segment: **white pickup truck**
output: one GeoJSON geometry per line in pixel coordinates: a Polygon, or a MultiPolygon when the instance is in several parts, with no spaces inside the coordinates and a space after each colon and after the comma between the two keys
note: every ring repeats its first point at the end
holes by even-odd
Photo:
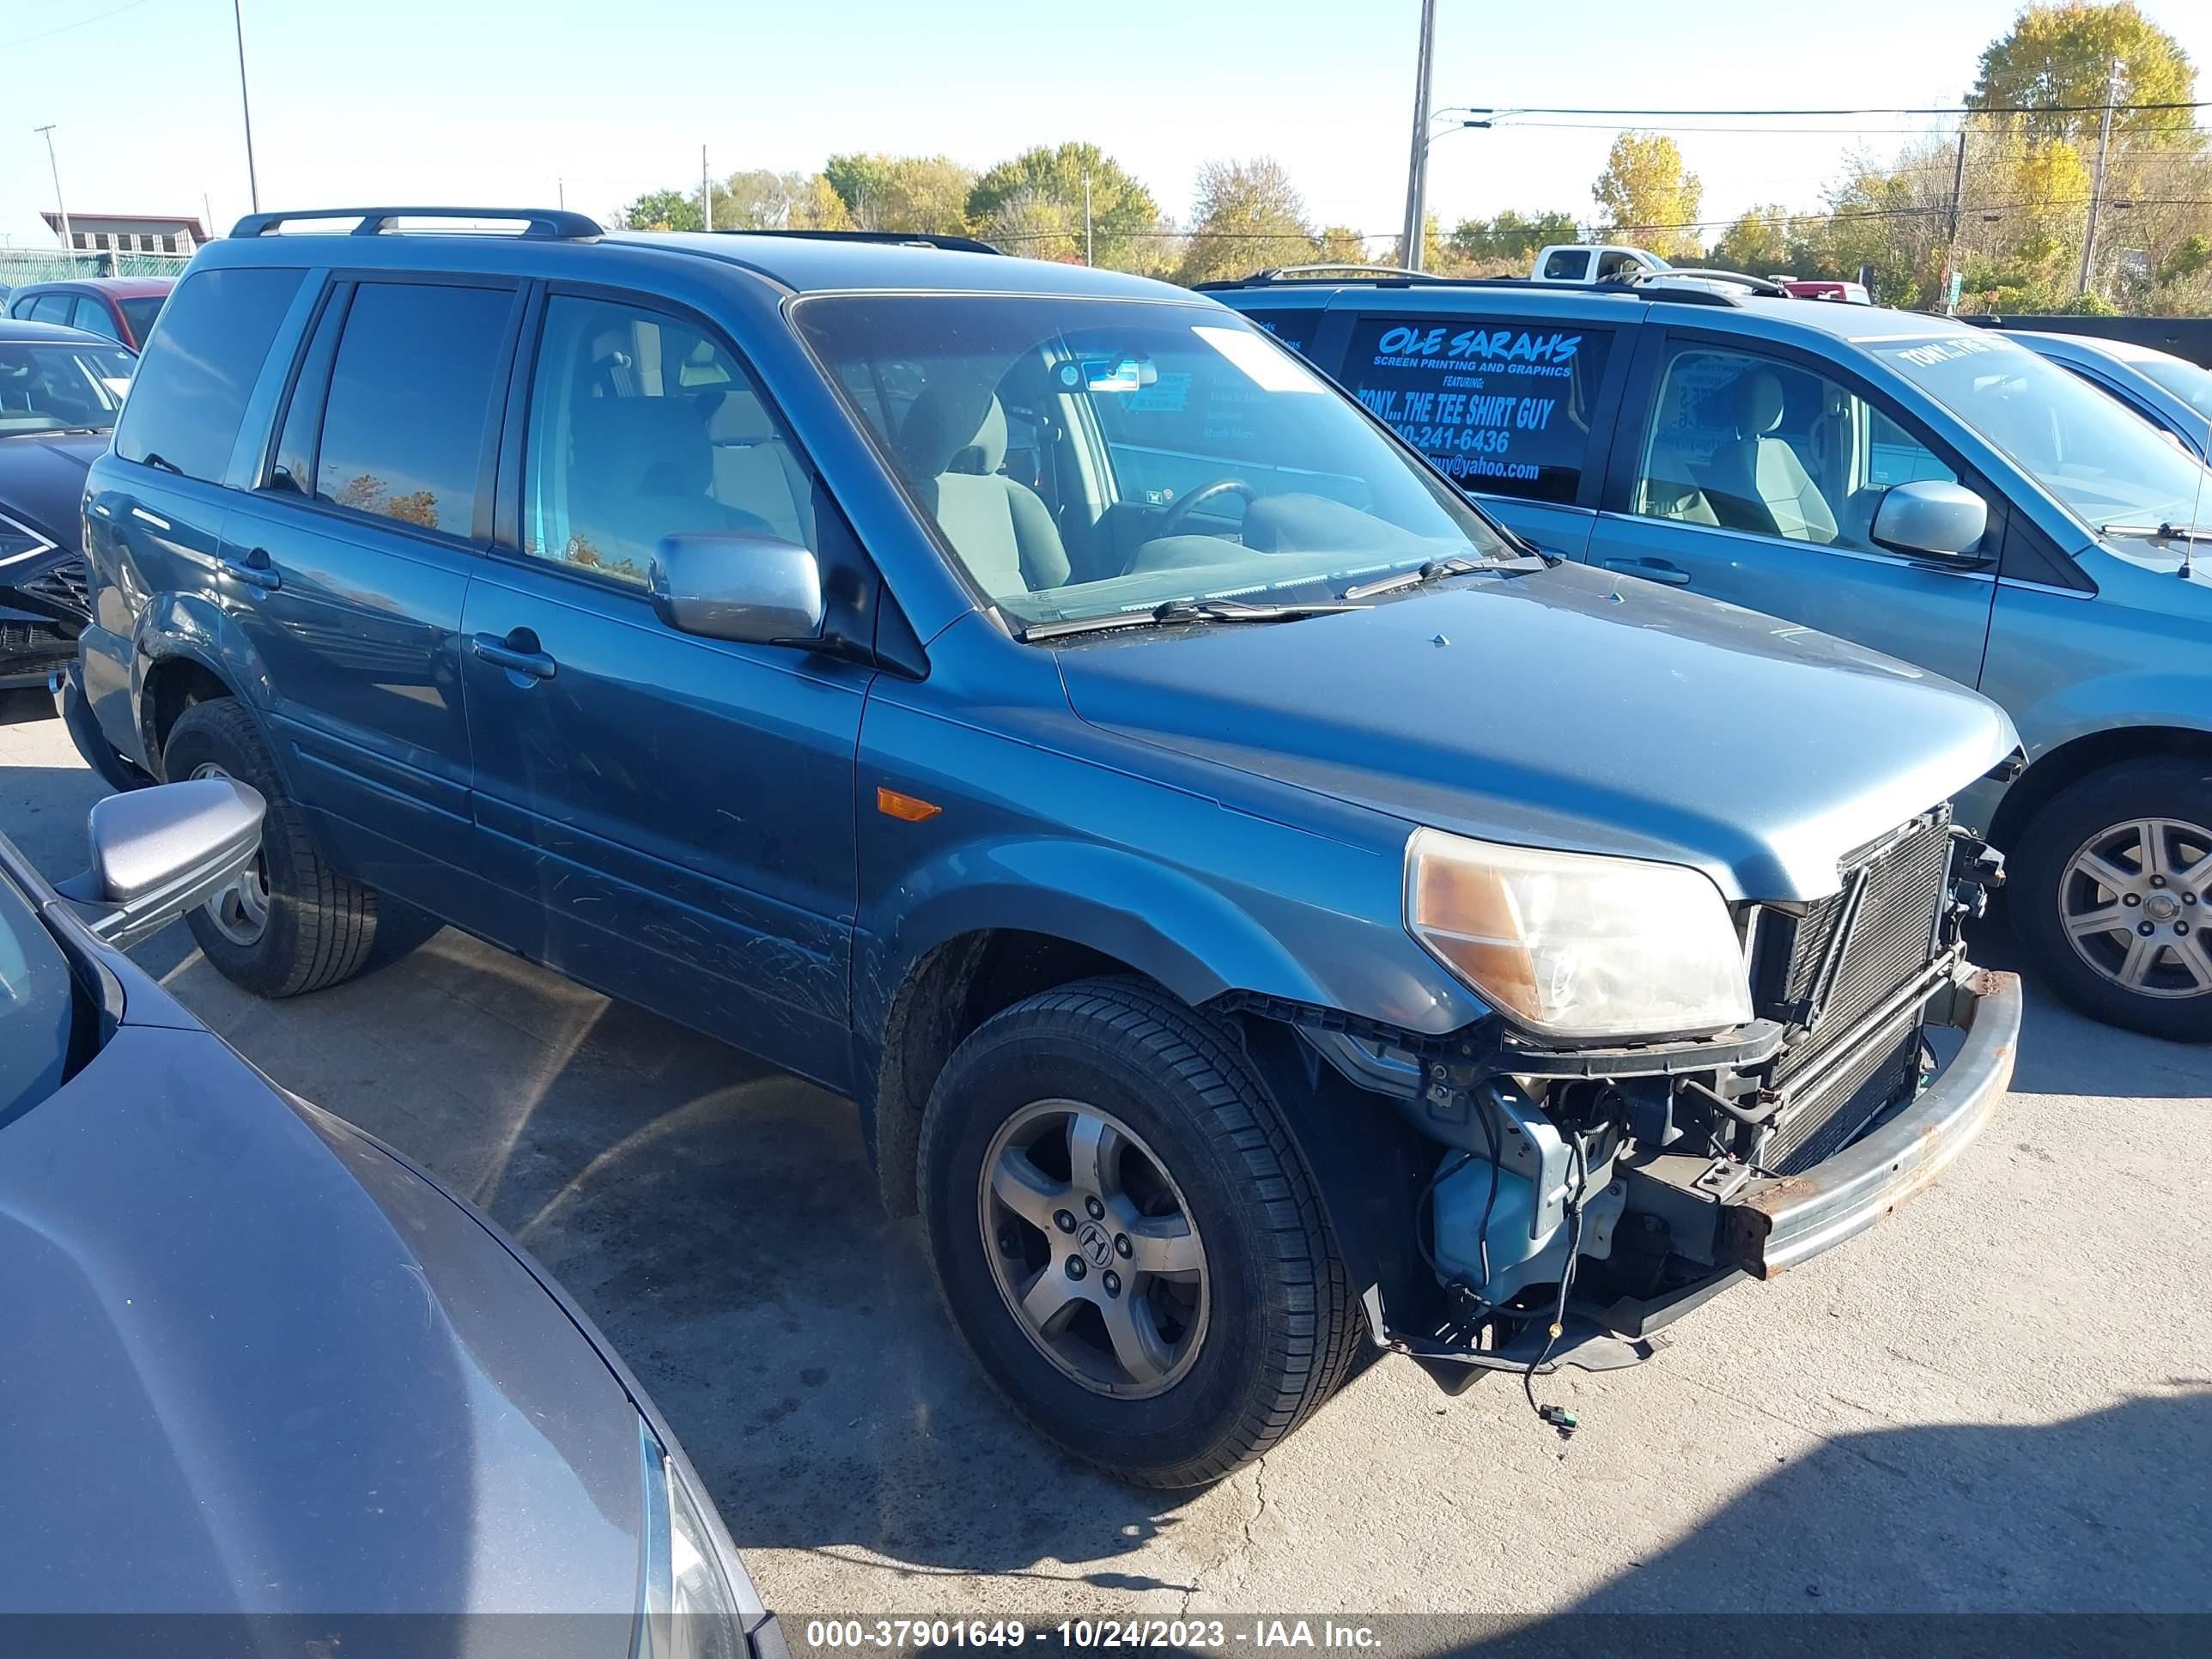
{"type": "Polygon", "coordinates": [[[1668,261],[1645,249],[1626,245],[1595,244],[1548,245],[1539,251],[1530,274],[1534,280],[1548,283],[1587,285],[1671,269],[1668,261]]]}

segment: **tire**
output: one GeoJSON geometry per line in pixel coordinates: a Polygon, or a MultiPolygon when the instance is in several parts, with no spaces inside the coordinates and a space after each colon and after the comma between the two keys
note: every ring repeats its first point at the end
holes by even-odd
{"type": "Polygon", "coordinates": [[[1280,1113],[1223,1029],[1139,980],[1092,980],[1035,995],[994,1016],[960,1045],[936,1083],[923,1120],[918,1153],[922,1219],[936,1280],[950,1316],[992,1382],[1032,1427],[1066,1452],[1120,1479],[1159,1489],[1210,1484],[1263,1454],[1307,1418],[1345,1371],[1364,1322],[1326,1224],[1315,1185],[1280,1113]],[[1045,1184],[1020,1195],[1035,1216],[1017,1215],[984,1181],[1017,1151],[1045,1184]],[[1079,1116],[1098,1121],[1107,1175],[1088,1183],[1075,1177],[1079,1116]],[[1107,1320],[1113,1310],[1158,1340],[1139,1348],[1157,1366],[1123,1365],[1107,1320]],[[1032,1322],[1017,1307],[1059,1295],[1073,1308],[1056,1334],[1032,1322]],[[1188,1262],[1194,1253],[1198,1272],[1145,1272],[1142,1261],[1188,1262]],[[1055,1226],[1063,1212],[1099,1225],[1055,1226]]]}
{"type": "Polygon", "coordinates": [[[161,751],[162,773],[170,781],[218,773],[249,785],[263,794],[266,805],[260,859],[245,879],[264,888],[258,931],[250,903],[241,902],[235,890],[191,912],[186,921],[202,952],[227,979],[258,996],[278,1000],[328,988],[354,976],[369,963],[378,939],[380,895],[333,871],[315,848],[302,809],[287,794],[250,712],[233,698],[215,698],[194,704],[176,721],[161,751]]]}
{"type": "Polygon", "coordinates": [[[2059,793],[2032,818],[2014,851],[2007,908],[2015,935],[2042,975],[2071,1004],[2093,1018],[2150,1035],[2180,1041],[2212,1041],[2212,763],[2197,760],[2157,759],[2120,763],[2081,778],[2059,793]],[[2100,882],[2085,866],[2093,860],[2110,879],[2100,882]],[[2095,929],[2094,922],[2109,915],[2117,925],[2095,929]]]}

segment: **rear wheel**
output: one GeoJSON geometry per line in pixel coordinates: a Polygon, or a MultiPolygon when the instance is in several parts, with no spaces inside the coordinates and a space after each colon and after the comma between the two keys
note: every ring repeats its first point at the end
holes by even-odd
{"type": "MultiPolygon", "coordinates": [[[[249,711],[232,698],[196,702],[179,719],[162,748],[162,769],[169,780],[229,776],[258,790],[266,803],[261,851],[247,872],[217,897],[191,913],[186,921],[203,953],[228,979],[259,995],[278,999],[330,987],[358,974],[376,953],[380,921],[386,920],[378,893],[333,871],[316,850],[301,808],[287,794],[249,711]]],[[[413,913],[401,911],[388,920],[412,923],[413,913]]]]}
{"type": "Polygon", "coordinates": [[[2212,1040],[2212,765],[2176,759],[2125,763],[2084,777],[2055,796],[2031,821],[2014,853],[2007,905],[2014,927],[2042,972],[2069,1001],[2095,1018],[2153,1035],[2180,1040],[2212,1040]]]}
{"type": "Polygon", "coordinates": [[[988,1020],[957,1050],[933,1091],[920,1144],[923,1223],[947,1310],[991,1379],[1037,1431],[1072,1454],[1139,1485],[1174,1488],[1212,1482],[1264,1452],[1302,1421],[1343,1372],[1358,1317],[1312,1183],[1280,1113],[1222,1029],[1140,981],[1090,981],[1027,999],[988,1020]]]}

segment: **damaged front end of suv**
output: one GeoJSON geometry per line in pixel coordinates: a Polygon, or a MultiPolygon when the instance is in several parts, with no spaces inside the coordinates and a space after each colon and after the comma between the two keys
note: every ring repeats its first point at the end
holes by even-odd
{"type": "Polygon", "coordinates": [[[2017,979],[1970,965],[1960,935],[2002,879],[2002,857],[1936,809],[1920,814],[1842,860],[1838,891],[1814,902],[1727,903],[1711,881],[1687,866],[1504,847],[1422,830],[1408,843],[1406,927],[1436,958],[1492,1004],[1498,1015],[1442,1039],[1418,1042],[1307,1024],[1301,1034],[1346,1085],[1389,1099],[1428,1151],[1412,1168],[1414,1260],[1379,1239],[1367,1307],[1373,1335],[1456,1393],[1488,1370],[1611,1370],[1649,1358],[1658,1328],[1746,1279],[1768,1279],[1858,1232],[1925,1185],[1972,1139],[2008,1085],[2021,1016],[2017,979]]]}

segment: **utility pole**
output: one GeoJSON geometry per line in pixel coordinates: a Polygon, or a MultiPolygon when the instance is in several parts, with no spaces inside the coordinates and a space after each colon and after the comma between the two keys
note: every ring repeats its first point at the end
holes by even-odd
{"type": "Polygon", "coordinates": [[[707,147],[702,146],[702,214],[705,229],[710,232],[714,229],[712,213],[711,191],[707,147]]]}
{"type": "Polygon", "coordinates": [[[2107,155],[2113,110],[2120,94],[2122,64],[2115,58],[2111,66],[2107,98],[2101,117],[2099,145],[2093,175],[2091,193],[2077,288],[2077,299],[2088,292],[2103,190],[2106,173],[2107,155]]]}
{"type": "Polygon", "coordinates": [[[52,136],[54,127],[52,123],[33,130],[44,137],[49,151],[50,164],[56,195],[60,238],[64,249],[73,248],[71,231],[59,179],[54,144],[52,136]]]}
{"type": "Polygon", "coordinates": [[[250,210],[258,213],[259,210],[258,184],[252,133],[242,21],[242,0],[233,0],[240,74],[241,107],[249,179],[250,210]]]}
{"type": "Polygon", "coordinates": [[[1957,247],[1970,127],[1966,118],[1962,116],[1954,163],[1954,174],[1948,217],[1944,308],[1947,315],[1954,311],[1955,307],[1949,297],[1949,280],[1957,269],[1957,247]]]}
{"type": "Polygon", "coordinates": [[[1086,168],[1083,173],[1085,235],[1085,263],[1087,267],[1093,264],[1092,210],[1091,176],[1086,168]]]}
{"type": "Polygon", "coordinates": [[[1422,0],[1421,15],[1401,263],[1410,270],[1421,270],[1425,227],[1425,169],[1430,141],[1430,109],[1436,0],[1422,0]]]}

